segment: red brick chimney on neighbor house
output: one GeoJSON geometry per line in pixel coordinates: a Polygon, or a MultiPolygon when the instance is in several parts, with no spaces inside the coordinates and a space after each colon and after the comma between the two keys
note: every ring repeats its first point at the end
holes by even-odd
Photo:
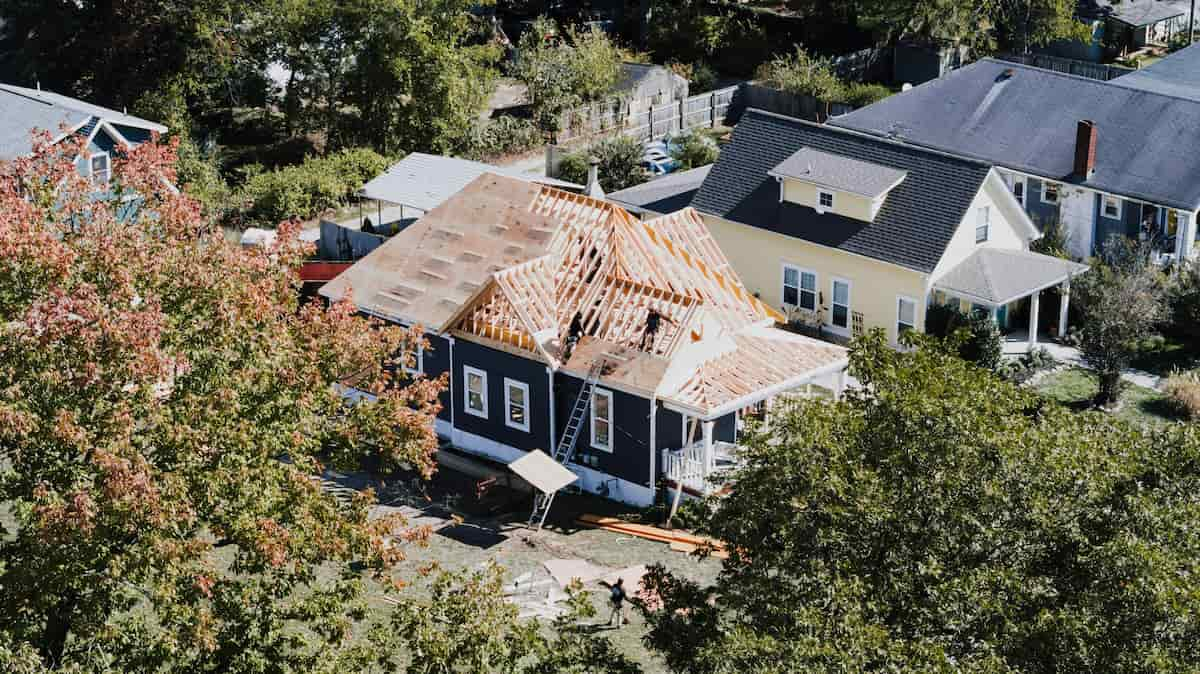
{"type": "Polygon", "coordinates": [[[1074,174],[1084,180],[1089,179],[1094,174],[1096,158],[1097,132],[1095,123],[1090,120],[1079,120],[1077,128],[1074,157],[1074,174]]]}

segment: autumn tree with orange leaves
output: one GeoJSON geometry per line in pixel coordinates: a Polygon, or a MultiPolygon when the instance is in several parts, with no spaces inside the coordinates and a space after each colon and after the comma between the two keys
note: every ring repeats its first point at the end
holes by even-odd
{"type": "Polygon", "coordinates": [[[269,250],[246,250],[226,243],[220,231],[205,224],[195,201],[173,190],[174,146],[148,142],[116,159],[112,181],[103,193],[75,171],[73,157],[87,155],[82,142],[50,143],[50,134],[39,134],[33,155],[0,164],[0,505],[16,524],[0,532],[0,655],[53,668],[117,671],[288,671],[335,667],[362,610],[363,582],[359,573],[317,574],[320,566],[347,570],[352,562],[389,582],[406,544],[422,535],[394,519],[368,520],[371,493],[344,504],[322,491],[314,480],[323,460],[355,465],[367,453],[432,474],[437,443],[433,423],[443,379],[388,382],[395,354],[411,353],[421,334],[394,327],[371,326],[348,304],[298,306],[296,270],[305,253],[294,224],[281,226],[278,243],[269,250]],[[378,394],[376,401],[346,406],[338,384],[347,381],[378,394]]]}

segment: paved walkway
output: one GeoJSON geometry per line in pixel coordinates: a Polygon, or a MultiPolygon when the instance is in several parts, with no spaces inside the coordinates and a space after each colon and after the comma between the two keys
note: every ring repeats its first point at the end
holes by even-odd
{"type": "MultiPolygon", "coordinates": [[[[1040,338],[1035,347],[1044,348],[1058,361],[1069,366],[1091,369],[1085,362],[1079,349],[1050,341],[1046,338],[1040,338]]],[[[1122,379],[1128,383],[1155,390],[1159,390],[1163,378],[1152,373],[1137,369],[1129,368],[1122,372],[1122,379]]],[[[1003,352],[1004,357],[1017,357],[1028,352],[1029,348],[1027,332],[1014,332],[1004,337],[1003,352]]]]}

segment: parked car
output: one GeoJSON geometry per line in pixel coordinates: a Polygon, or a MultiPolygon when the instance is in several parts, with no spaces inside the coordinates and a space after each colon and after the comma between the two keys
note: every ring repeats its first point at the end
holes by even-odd
{"type": "Polygon", "coordinates": [[[664,175],[673,171],[679,167],[679,162],[668,154],[665,143],[648,143],[644,150],[642,161],[642,165],[651,175],[658,176],[664,175]]]}

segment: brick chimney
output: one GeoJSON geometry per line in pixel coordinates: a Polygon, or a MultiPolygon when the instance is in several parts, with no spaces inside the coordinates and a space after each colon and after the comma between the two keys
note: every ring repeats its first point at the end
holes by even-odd
{"type": "Polygon", "coordinates": [[[1090,120],[1079,120],[1077,128],[1074,157],[1074,174],[1081,179],[1085,180],[1091,178],[1095,170],[1097,138],[1097,130],[1094,122],[1090,120]]]}

